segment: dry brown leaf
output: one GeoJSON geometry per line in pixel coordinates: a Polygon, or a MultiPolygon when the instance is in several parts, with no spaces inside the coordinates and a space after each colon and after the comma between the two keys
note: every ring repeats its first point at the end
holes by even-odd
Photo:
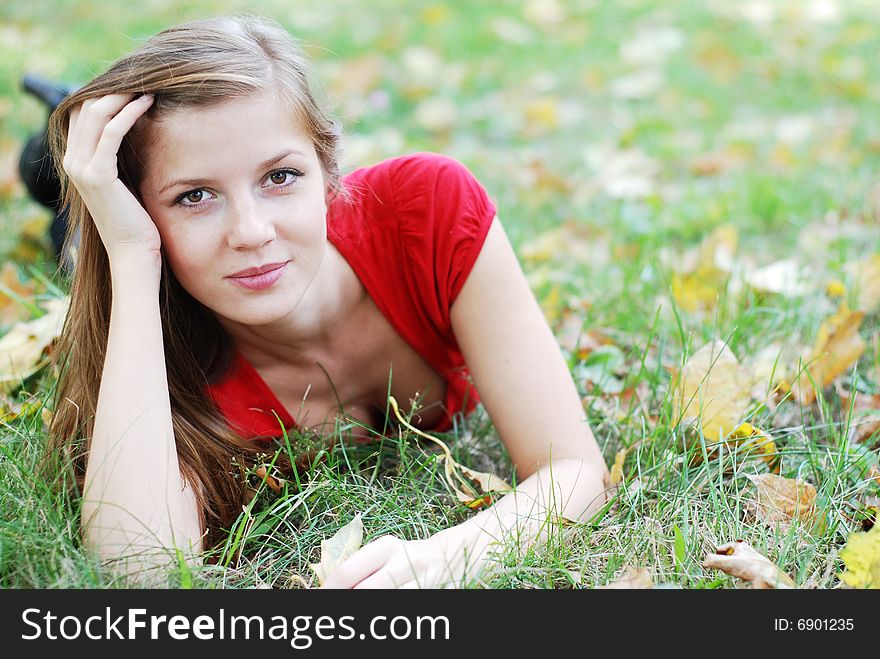
{"type": "Polygon", "coordinates": [[[674,418],[686,424],[698,421],[707,440],[718,441],[739,426],[750,402],[751,379],[741,366],[732,352],[723,341],[718,340],[702,347],[689,358],[675,382],[673,396],[674,418]]]}
{"type": "Polygon", "coordinates": [[[804,358],[804,369],[792,389],[797,400],[803,405],[809,405],[817,398],[813,383],[821,390],[831,384],[835,378],[844,373],[861,355],[866,346],[858,331],[865,313],[861,311],[850,311],[844,303],[835,315],[824,320],[821,325],[813,348],[809,355],[804,358]]]}
{"type": "Polygon", "coordinates": [[[844,417],[850,414],[850,407],[852,407],[851,436],[854,441],[863,442],[875,434],[880,428],[880,394],[866,394],[856,391],[854,397],[851,392],[841,390],[839,394],[844,417]]]}
{"type": "Polygon", "coordinates": [[[624,575],[618,579],[603,586],[597,587],[600,589],[653,589],[653,578],[649,569],[645,568],[637,568],[627,565],[624,575]]]}
{"type": "Polygon", "coordinates": [[[31,321],[14,325],[7,334],[0,339],[0,391],[11,392],[20,385],[21,381],[34,374],[48,362],[42,356],[61,332],[69,301],[65,298],[50,299],[43,305],[46,311],[45,315],[31,321]]]}
{"type": "Polygon", "coordinates": [[[794,581],[776,565],[744,541],[736,541],[719,546],[714,553],[706,556],[703,563],[703,567],[709,569],[718,569],[730,575],[750,582],[757,589],[787,589],[796,587],[794,581]]]}
{"type": "Polygon", "coordinates": [[[336,568],[359,549],[363,541],[363,524],[359,512],[353,520],[343,527],[329,539],[321,541],[321,558],[319,564],[310,564],[318,579],[319,584],[323,585],[336,568]]]}
{"type": "Polygon", "coordinates": [[[757,487],[756,512],[756,518],[770,527],[780,526],[785,529],[796,519],[810,526],[816,521],[816,490],[812,485],[800,479],[789,479],[773,474],[763,474],[761,475],[746,475],[757,487]]]}
{"type": "Polygon", "coordinates": [[[275,492],[277,493],[281,492],[282,487],[285,482],[284,480],[272,476],[264,465],[260,465],[254,472],[257,477],[266,482],[267,486],[275,492]]]}
{"type": "Polygon", "coordinates": [[[6,292],[8,290],[18,297],[30,300],[35,295],[36,284],[33,280],[22,284],[19,280],[16,269],[11,262],[6,262],[0,272],[0,325],[9,325],[24,319],[28,316],[29,310],[6,292]]]}

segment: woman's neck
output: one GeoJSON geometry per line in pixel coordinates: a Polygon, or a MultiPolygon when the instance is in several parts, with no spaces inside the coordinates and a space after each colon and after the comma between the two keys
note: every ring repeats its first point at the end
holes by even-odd
{"type": "Polygon", "coordinates": [[[344,328],[350,327],[351,320],[364,301],[366,291],[354,272],[336,248],[328,241],[326,253],[316,276],[296,307],[284,317],[268,325],[251,326],[220,319],[221,323],[244,356],[257,368],[264,365],[293,364],[312,361],[315,355],[333,351],[344,328]]]}

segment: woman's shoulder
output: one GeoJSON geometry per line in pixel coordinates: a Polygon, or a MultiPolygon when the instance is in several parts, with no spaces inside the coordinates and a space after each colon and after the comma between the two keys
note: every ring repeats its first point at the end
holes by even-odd
{"type": "Polygon", "coordinates": [[[361,187],[365,185],[372,189],[388,186],[391,192],[398,192],[410,188],[436,184],[438,177],[459,178],[474,178],[466,166],[452,156],[433,152],[422,151],[391,157],[374,164],[356,169],[344,178],[346,185],[361,187]]]}

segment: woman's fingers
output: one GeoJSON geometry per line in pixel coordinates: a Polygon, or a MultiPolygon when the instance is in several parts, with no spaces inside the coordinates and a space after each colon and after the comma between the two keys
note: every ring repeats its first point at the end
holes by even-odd
{"type": "Polygon", "coordinates": [[[380,569],[386,564],[396,545],[400,540],[391,536],[382,536],[356,552],[334,570],[323,586],[325,588],[342,588],[346,589],[355,587],[380,569]]]}
{"type": "Polygon", "coordinates": [[[110,120],[133,98],[133,94],[113,94],[97,98],[88,99],[80,106],[75,125],[70,128],[67,149],[69,156],[69,166],[75,170],[84,168],[91,161],[103,132],[110,120]]]}
{"type": "Polygon", "coordinates": [[[144,115],[152,104],[154,99],[153,95],[143,95],[128,103],[107,123],[98,142],[95,152],[95,161],[105,163],[112,163],[115,171],[116,157],[123,139],[140,117],[144,115]]]}

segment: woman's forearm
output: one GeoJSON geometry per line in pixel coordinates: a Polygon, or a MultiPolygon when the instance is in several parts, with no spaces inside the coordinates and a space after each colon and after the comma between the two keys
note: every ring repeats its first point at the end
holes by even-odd
{"type": "MultiPolygon", "coordinates": [[[[604,463],[599,464],[581,459],[565,458],[551,461],[516,486],[515,490],[505,495],[493,505],[464,522],[443,532],[457,537],[464,550],[464,560],[476,570],[493,550],[504,550],[512,541],[519,552],[542,543],[561,520],[578,521],[586,519],[606,503],[605,479],[608,472],[604,463]]],[[[469,566],[466,572],[474,573],[469,566]]]]}
{"type": "Polygon", "coordinates": [[[177,458],[171,416],[159,306],[159,284],[160,262],[158,255],[129,260],[112,268],[113,299],[108,341],[85,480],[82,522],[85,543],[103,558],[127,558],[124,571],[133,572],[167,559],[154,548],[179,548],[187,553],[199,545],[200,527],[192,489],[184,487],[177,458]]]}

